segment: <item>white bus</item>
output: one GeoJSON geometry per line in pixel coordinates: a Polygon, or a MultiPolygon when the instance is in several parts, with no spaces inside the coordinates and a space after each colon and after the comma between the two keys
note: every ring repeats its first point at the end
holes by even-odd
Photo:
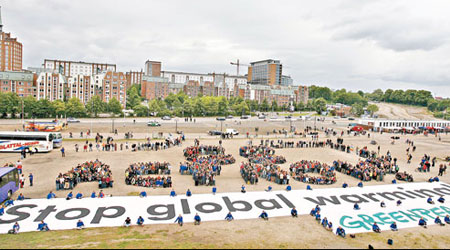
{"type": "Polygon", "coordinates": [[[53,137],[53,148],[60,148],[62,147],[63,137],[62,139],[62,134],[59,132],[51,132],[51,133],[53,137]]]}
{"type": "Polygon", "coordinates": [[[53,150],[53,136],[51,133],[29,132],[0,132],[0,152],[5,153],[9,153],[13,152],[19,153],[24,150],[27,152],[41,153],[45,153],[49,152],[53,150]]]}

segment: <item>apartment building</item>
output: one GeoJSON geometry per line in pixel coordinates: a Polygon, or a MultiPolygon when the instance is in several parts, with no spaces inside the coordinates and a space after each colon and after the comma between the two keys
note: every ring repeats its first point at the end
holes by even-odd
{"type": "Polygon", "coordinates": [[[67,79],[64,75],[56,73],[42,72],[36,76],[36,96],[37,100],[46,99],[50,101],[54,101],[58,100],[65,101],[65,90],[67,79]]]}
{"type": "Polygon", "coordinates": [[[4,72],[0,72],[0,93],[15,93],[21,97],[26,97],[31,96],[36,97],[36,88],[34,82],[34,74],[30,72],[12,72],[10,71],[6,72],[2,71],[4,72]]]}
{"type": "Polygon", "coordinates": [[[116,72],[116,64],[99,63],[77,62],[72,61],[56,60],[44,59],[44,69],[54,70],[63,75],[69,77],[79,75],[86,75],[88,76],[98,74],[102,72],[107,71],[116,72]]]}
{"type": "Polygon", "coordinates": [[[0,71],[4,72],[5,71],[22,71],[22,58],[23,58],[22,54],[23,48],[22,43],[18,42],[17,38],[13,38],[10,33],[3,32],[3,25],[1,15],[1,6],[0,8],[0,71]]]}
{"type": "Polygon", "coordinates": [[[127,85],[126,80],[126,75],[122,72],[118,72],[108,71],[104,74],[104,78],[100,76],[94,80],[101,82],[101,86],[99,89],[99,93],[102,98],[104,102],[108,102],[114,98],[118,100],[124,108],[126,105],[126,95],[127,91],[126,86],[127,85]]]}

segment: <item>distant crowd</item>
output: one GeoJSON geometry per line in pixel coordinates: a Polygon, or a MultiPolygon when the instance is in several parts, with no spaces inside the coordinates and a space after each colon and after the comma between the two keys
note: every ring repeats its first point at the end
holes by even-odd
{"type": "Polygon", "coordinates": [[[98,160],[87,162],[81,164],[64,174],[60,173],[56,179],[56,190],[71,190],[76,187],[79,183],[92,182],[98,182],[99,188],[103,189],[106,188],[112,188],[114,183],[110,166],[105,164],[98,160]]]}

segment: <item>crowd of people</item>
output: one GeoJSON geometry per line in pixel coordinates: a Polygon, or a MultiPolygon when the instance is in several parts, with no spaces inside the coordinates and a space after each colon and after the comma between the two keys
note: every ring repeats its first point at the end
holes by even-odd
{"type": "Polygon", "coordinates": [[[290,171],[293,179],[304,183],[322,185],[331,185],[337,182],[335,168],[326,164],[315,161],[308,161],[304,160],[290,165],[290,171]],[[321,176],[312,176],[307,174],[317,174],[321,176]]]}
{"type": "Polygon", "coordinates": [[[195,186],[199,186],[203,185],[210,186],[216,186],[216,176],[220,176],[222,169],[222,165],[230,165],[236,162],[235,158],[231,154],[226,155],[223,147],[219,146],[203,145],[199,145],[200,143],[196,141],[195,146],[184,149],[184,155],[187,160],[185,163],[180,163],[180,168],[179,172],[183,175],[192,175],[194,180],[195,186]]]}
{"type": "Polygon", "coordinates": [[[249,146],[251,147],[245,146],[240,148],[240,155],[245,158],[249,158],[248,159],[250,163],[259,164],[263,164],[267,165],[272,164],[283,164],[287,162],[285,157],[275,155],[275,151],[273,148],[261,145],[259,146],[249,146]]]}
{"type": "Polygon", "coordinates": [[[171,171],[172,168],[170,164],[166,162],[163,163],[157,162],[153,163],[139,163],[131,164],[129,168],[125,172],[125,183],[128,185],[151,188],[172,188],[172,184],[171,171]],[[148,176],[150,175],[162,175],[160,176],[148,176]]]}
{"type": "Polygon", "coordinates": [[[339,172],[353,177],[366,182],[373,180],[382,182],[387,174],[396,174],[400,171],[395,159],[392,158],[388,152],[388,155],[380,157],[368,158],[365,160],[360,160],[358,164],[354,165],[347,162],[339,161],[334,161],[333,165],[335,169],[339,172]]]}
{"type": "Polygon", "coordinates": [[[259,178],[266,179],[267,181],[282,185],[289,185],[290,180],[291,176],[288,171],[282,170],[280,166],[270,163],[265,162],[261,163],[253,163],[249,162],[247,163],[242,163],[240,167],[241,176],[247,184],[255,185],[259,182],[259,178]]]}
{"type": "Polygon", "coordinates": [[[130,144],[128,142],[117,144],[112,137],[108,137],[106,141],[103,141],[103,136],[97,135],[95,139],[95,143],[93,142],[86,141],[82,148],[77,144],[75,144],[75,151],[78,152],[82,151],[85,152],[92,152],[95,150],[98,152],[108,152],[127,151],[131,150],[132,152],[143,151],[156,151],[165,150],[171,148],[175,146],[181,146],[185,139],[184,135],[177,138],[168,137],[163,141],[152,141],[148,137],[146,142],[140,143],[142,142],[130,144]]]}
{"type": "Polygon", "coordinates": [[[114,183],[110,166],[103,163],[97,159],[98,160],[86,162],[81,164],[64,174],[61,173],[56,179],[56,190],[66,190],[75,188],[79,183],[94,182],[98,182],[100,189],[108,188],[112,188],[114,183]]]}

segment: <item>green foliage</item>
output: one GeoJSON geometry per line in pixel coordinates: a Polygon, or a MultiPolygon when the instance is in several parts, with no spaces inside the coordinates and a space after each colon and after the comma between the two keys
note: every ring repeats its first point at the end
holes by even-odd
{"type": "Polygon", "coordinates": [[[109,102],[107,108],[108,106],[108,112],[113,114],[116,115],[122,114],[122,108],[123,108],[121,104],[116,98],[111,98],[109,102]]]}
{"type": "Polygon", "coordinates": [[[325,111],[327,110],[326,104],[327,104],[326,100],[323,98],[317,98],[319,99],[315,99],[313,103],[314,110],[319,114],[320,114],[325,111]]]}
{"type": "Polygon", "coordinates": [[[66,105],[66,113],[67,117],[85,117],[86,115],[86,110],[84,106],[78,98],[73,98],[69,99],[66,105]]]}
{"type": "Polygon", "coordinates": [[[141,104],[141,100],[140,91],[138,88],[139,85],[132,85],[127,91],[127,101],[126,108],[131,110],[132,109],[133,109],[141,104]]]}
{"type": "Polygon", "coordinates": [[[364,114],[364,109],[363,105],[362,105],[358,103],[357,103],[353,105],[352,108],[351,112],[356,116],[358,116],[358,117],[364,114]]]}
{"type": "Polygon", "coordinates": [[[134,108],[134,113],[135,111],[136,116],[141,117],[147,117],[149,114],[149,108],[143,105],[139,105],[134,108]]]}
{"type": "Polygon", "coordinates": [[[91,116],[98,117],[98,114],[104,112],[107,108],[107,104],[103,102],[103,101],[99,96],[95,96],[91,98],[86,105],[86,110],[90,115],[91,116]]]}
{"type": "Polygon", "coordinates": [[[368,110],[371,114],[372,117],[376,112],[380,111],[379,110],[379,107],[377,105],[372,104],[371,106],[370,104],[367,108],[367,112],[368,110]]]}
{"type": "Polygon", "coordinates": [[[311,86],[309,90],[310,92],[309,94],[310,98],[314,99],[323,98],[328,101],[331,101],[333,96],[333,92],[328,87],[324,87],[314,86],[315,85],[311,86]]]}

